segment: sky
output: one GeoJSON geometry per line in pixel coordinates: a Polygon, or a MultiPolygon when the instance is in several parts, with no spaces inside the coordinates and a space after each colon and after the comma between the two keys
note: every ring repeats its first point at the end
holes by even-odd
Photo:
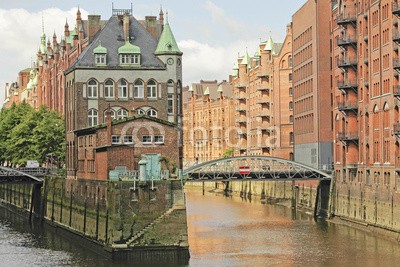
{"type": "Polygon", "coordinates": [[[110,18],[112,14],[112,5],[118,9],[130,8],[133,4],[133,15],[138,19],[142,19],[147,15],[158,15],[161,6],[164,13],[168,12],[169,23],[180,48],[183,53],[183,81],[184,85],[203,80],[227,80],[232,72],[232,68],[236,58],[248,51],[249,55],[254,55],[260,41],[266,41],[271,34],[274,42],[283,42],[285,35],[286,25],[291,22],[292,16],[307,0],[250,0],[244,1],[234,0],[89,0],[0,0],[0,107],[3,102],[6,81],[10,83],[16,81],[19,70],[31,67],[39,47],[43,23],[46,36],[52,40],[53,34],[56,33],[59,42],[63,32],[66,19],[71,27],[75,26],[76,11],[79,6],[83,19],[87,19],[87,14],[94,14],[101,15],[102,21],[110,18]]]}

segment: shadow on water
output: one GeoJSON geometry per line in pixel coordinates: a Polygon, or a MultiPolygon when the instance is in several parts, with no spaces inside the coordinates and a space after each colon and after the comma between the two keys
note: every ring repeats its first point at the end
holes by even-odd
{"type": "MultiPolygon", "coordinates": [[[[17,266],[21,267],[28,266],[70,266],[101,267],[116,266],[114,267],[135,266],[153,267],[160,266],[160,262],[141,262],[129,263],[122,261],[116,261],[109,258],[105,251],[97,250],[92,250],[84,242],[80,242],[80,238],[39,221],[33,221],[31,224],[26,217],[4,208],[0,206],[0,255],[1,261],[0,266],[17,266]]],[[[185,266],[185,264],[179,265],[174,262],[169,263],[167,262],[161,266],[185,266]]]]}

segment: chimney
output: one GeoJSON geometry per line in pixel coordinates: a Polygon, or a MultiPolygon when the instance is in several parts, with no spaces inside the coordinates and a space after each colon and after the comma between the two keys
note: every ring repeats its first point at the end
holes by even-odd
{"type": "Polygon", "coordinates": [[[145,16],[145,25],[147,30],[153,37],[153,38],[157,39],[159,38],[157,30],[157,17],[155,16],[145,16]]]}
{"type": "Polygon", "coordinates": [[[124,37],[125,41],[128,41],[129,43],[129,35],[130,21],[130,17],[129,13],[125,13],[123,17],[123,25],[124,37]]]}
{"type": "Polygon", "coordinates": [[[88,15],[88,19],[89,27],[88,32],[89,42],[90,44],[93,39],[93,38],[100,29],[100,22],[101,16],[99,15],[88,15]]]}

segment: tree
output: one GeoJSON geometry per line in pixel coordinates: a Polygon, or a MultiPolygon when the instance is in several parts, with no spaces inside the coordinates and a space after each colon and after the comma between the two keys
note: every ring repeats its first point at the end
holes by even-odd
{"type": "Polygon", "coordinates": [[[235,148],[231,147],[227,149],[226,149],[224,153],[223,152],[223,156],[224,158],[231,157],[234,155],[234,149],[235,148]]]}

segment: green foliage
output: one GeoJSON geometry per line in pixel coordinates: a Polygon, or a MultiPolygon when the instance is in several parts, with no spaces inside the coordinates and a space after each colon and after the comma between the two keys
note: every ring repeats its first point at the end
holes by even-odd
{"type": "Polygon", "coordinates": [[[36,111],[26,103],[23,102],[18,105],[13,104],[9,109],[2,109],[0,112],[0,164],[6,164],[14,166],[24,166],[28,160],[36,160],[42,164],[48,161],[48,155],[53,154],[57,160],[56,162],[59,167],[63,166],[65,159],[65,139],[64,118],[55,111],[50,111],[45,107],[41,107],[36,111]]]}
{"type": "Polygon", "coordinates": [[[223,152],[223,156],[224,158],[231,157],[234,155],[234,149],[235,148],[231,147],[227,149],[226,149],[224,153],[223,152]]]}

